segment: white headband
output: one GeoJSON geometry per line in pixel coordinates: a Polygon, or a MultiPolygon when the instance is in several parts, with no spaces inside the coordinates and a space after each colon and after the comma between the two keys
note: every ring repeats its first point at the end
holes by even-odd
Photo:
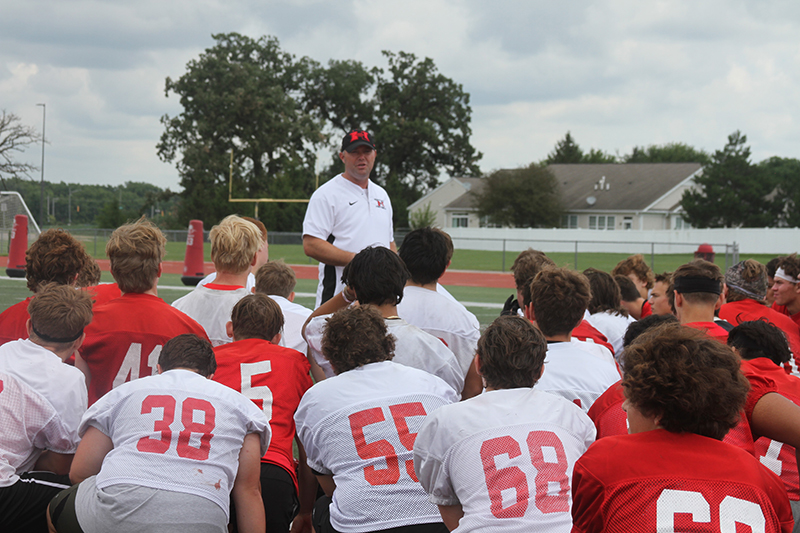
{"type": "Polygon", "coordinates": [[[775,274],[774,278],[782,279],[783,280],[794,284],[798,283],[798,280],[786,274],[783,268],[781,267],[782,268],[778,268],[775,274]]]}

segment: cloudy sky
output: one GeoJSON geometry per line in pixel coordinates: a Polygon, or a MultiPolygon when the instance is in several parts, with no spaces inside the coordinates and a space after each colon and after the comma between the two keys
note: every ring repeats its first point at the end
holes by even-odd
{"type": "MultiPolygon", "coordinates": [[[[214,44],[210,34],[235,31],[254,37],[275,35],[285,51],[326,63],[330,59],[356,59],[370,66],[385,66],[380,50],[405,51],[432,58],[441,72],[458,82],[471,94],[473,145],[485,155],[480,163],[483,171],[526,164],[544,158],[568,129],[585,151],[592,147],[623,155],[636,145],[682,142],[710,151],[721,148],[736,128],[747,134],[755,162],[774,155],[800,158],[800,3],[795,0],[650,0],[543,1],[409,0],[362,1],[358,0],[125,0],[0,0],[0,107],[19,115],[26,124],[42,128],[42,102],[47,104],[45,180],[115,185],[127,181],[145,181],[176,190],[179,178],[174,167],[157,159],[155,146],[163,130],[158,118],[181,112],[176,96],[164,97],[164,78],[182,76],[186,63],[214,44]]],[[[21,157],[37,164],[41,153],[36,147],[21,157]]]]}

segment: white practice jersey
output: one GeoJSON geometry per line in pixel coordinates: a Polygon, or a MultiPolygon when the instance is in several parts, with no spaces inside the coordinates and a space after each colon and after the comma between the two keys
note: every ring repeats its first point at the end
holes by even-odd
{"type": "MultiPolygon", "coordinates": [[[[393,362],[425,371],[440,378],[453,388],[459,396],[464,388],[464,378],[459,364],[453,353],[441,340],[410,324],[401,318],[385,319],[388,332],[395,336],[396,341],[393,362]]],[[[313,357],[328,378],[335,375],[330,364],[321,352],[321,342],[324,331],[326,320],[330,315],[314,317],[306,328],[306,337],[313,357]]]]}
{"type": "Polygon", "coordinates": [[[441,522],[441,517],[418,482],[414,471],[412,450],[418,429],[429,413],[458,399],[452,388],[438,378],[420,370],[386,361],[362,366],[316,384],[305,394],[295,415],[298,436],[305,449],[310,468],[323,475],[332,475],[336,486],[330,508],[331,525],[341,533],[359,533],[416,524],[441,522]]]}
{"type": "Polygon", "coordinates": [[[572,337],[570,342],[576,346],[582,349],[604,361],[612,364],[616,364],[615,357],[607,347],[596,343],[591,338],[587,338],[587,340],[581,340],[575,337],[572,337]]]}
{"type": "Polygon", "coordinates": [[[549,343],[544,365],[544,373],[535,386],[536,390],[547,391],[561,396],[575,403],[587,412],[596,399],[621,378],[614,364],[602,360],[570,342],[554,342],[549,343]]]}
{"type": "Polygon", "coordinates": [[[636,321],[631,317],[609,312],[602,312],[589,315],[586,319],[589,323],[606,337],[614,349],[615,354],[621,354],[623,350],[623,346],[624,336],[627,330],[628,325],[636,321]]]}
{"type": "Polygon", "coordinates": [[[231,312],[236,303],[244,297],[252,293],[248,289],[242,288],[227,290],[211,288],[207,286],[197,287],[187,295],[173,301],[172,306],[181,311],[196,321],[203,327],[213,347],[229,343],[234,340],[227,335],[226,326],[227,322],[231,320],[231,312]]]}
{"type": "MultiPolygon", "coordinates": [[[[57,414],[58,424],[66,433],[63,438],[70,442],[69,447],[59,443],[58,449],[47,448],[58,453],[74,453],[80,439],[78,435],[78,426],[88,404],[88,396],[85,377],[81,371],[74,367],[65,364],[59,356],[27,339],[10,342],[0,346],[0,371],[15,378],[22,384],[31,388],[31,393],[40,396],[43,401],[48,403],[57,414]]],[[[44,448],[28,451],[33,454],[28,461],[18,467],[17,472],[24,472],[31,468],[44,448]]],[[[3,425],[2,432],[10,435],[11,427],[3,425]]]]}
{"type": "Polygon", "coordinates": [[[9,487],[19,480],[19,474],[32,470],[43,450],[50,450],[56,453],[71,454],[75,452],[77,445],[77,426],[70,426],[49,401],[37,391],[16,377],[0,371],[0,449],[0,487],[9,487]]]}
{"type": "Polygon", "coordinates": [[[305,355],[307,352],[307,343],[303,338],[301,332],[302,327],[313,311],[303,306],[296,304],[281,296],[275,295],[268,295],[278,304],[282,311],[284,318],[284,325],[280,345],[286,347],[299,351],[305,355]]]}
{"type": "Polygon", "coordinates": [[[245,436],[250,433],[259,433],[261,440],[261,454],[266,453],[271,434],[268,421],[262,410],[240,393],[189,370],[176,369],[143,378],[120,385],[104,396],[87,410],[80,427],[81,436],[92,425],[113,440],[114,448],[105,458],[95,482],[98,489],[118,484],[130,484],[197,495],[214,501],[229,515],[229,497],[238,468],[238,458],[245,436]]]}
{"type": "Polygon", "coordinates": [[[571,528],[571,481],[574,464],[595,439],[595,428],[588,416],[577,406],[558,396],[528,388],[486,391],[479,396],[457,404],[446,406],[429,415],[419,432],[414,447],[414,462],[419,481],[427,492],[432,503],[447,506],[461,504],[464,513],[455,532],[500,531],[514,533],[541,532],[569,532],[571,528]]]}
{"type": "Polygon", "coordinates": [[[437,283],[436,292],[444,296],[459,306],[463,311],[463,312],[468,313],[475,319],[473,324],[476,328],[480,328],[480,324],[476,316],[468,311],[466,307],[453,297],[447,289],[441,284],[437,283]]]}
{"type": "Polygon", "coordinates": [[[436,337],[443,340],[456,356],[465,376],[474,358],[480,333],[476,317],[462,306],[453,302],[438,292],[415,286],[405,286],[402,302],[397,307],[398,315],[409,323],[414,325],[436,337]]]}
{"type": "MultiPolygon", "coordinates": [[[[195,288],[203,286],[209,283],[213,283],[216,278],[216,272],[212,272],[200,281],[195,288]]],[[[254,288],[256,283],[255,276],[251,271],[247,278],[246,287],[245,287],[248,291],[252,291],[254,288]]]]}
{"type": "MultiPolygon", "coordinates": [[[[335,247],[348,252],[357,253],[369,246],[382,246],[388,248],[394,240],[391,202],[385,190],[370,180],[366,189],[349,181],[341,173],[320,186],[311,196],[303,222],[303,235],[309,235],[332,243],[335,247]]],[[[340,280],[344,266],[330,266],[319,263],[319,282],[315,307],[321,306],[323,290],[329,298],[343,290],[344,286],[340,280]]]]}

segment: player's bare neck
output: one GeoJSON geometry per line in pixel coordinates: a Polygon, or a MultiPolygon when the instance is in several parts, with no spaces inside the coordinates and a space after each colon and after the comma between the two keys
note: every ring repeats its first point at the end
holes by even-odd
{"type": "Polygon", "coordinates": [[[679,314],[679,320],[681,324],[700,322],[713,322],[715,317],[714,314],[714,310],[713,306],[698,306],[694,305],[688,306],[684,304],[680,309],[679,314]]]}
{"type": "Polygon", "coordinates": [[[427,284],[423,284],[417,283],[412,280],[408,280],[406,283],[406,286],[412,286],[421,288],[429,290],[436,292],[438,283],[437,281],[427,284]]]}
{"type": "Polygon", "coordinates": [[[396,305],[386,304],[378,306],[377,307],[383,318],[387,319],[390,318],[397,318],[397,309],[396,305]]]}
{"type": "Polygon", "coordinates": [[[569,333],[549,336],[545,336],[546,341],[551,342],[571,342],[571,332],[569,333]]]}
{"type": "Polygon", "coordinates": [[[786,308],[790,315],[794,315],[798,313],[800,313],[800,297],[799,297],[794,300],[788,304],[786,308]]]}
{"type": "Polygon", "coordinates": [[[218,285],[239,286],[246,286],[249,271],[245,271],[237,274],[222,271],[218,271],[214,280],[214,284],[218,285]]]}

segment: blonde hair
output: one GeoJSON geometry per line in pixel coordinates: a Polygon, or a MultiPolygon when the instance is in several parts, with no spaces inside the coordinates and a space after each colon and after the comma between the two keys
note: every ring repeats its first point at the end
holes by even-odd
{"type": "Polygon", "coordinates": [[[158,277],[158,268],[164,258],[166,239],[160,229],[143,216],[137,221],[122,225],[113,232],[106,245],[106,254],[110,260],[112,274],[120,289],[124,293],[144,293],[152,288],[158,277]]]}
{"type": "Polygon", "coordinates": [[[211,257],[217,271],[235,274],[239,274],[249,269],[256,254],[263,244],[262,234],[256,225],[236,215],[229,215],[211,229],[209,236],[211,243],[211,257]]]}

